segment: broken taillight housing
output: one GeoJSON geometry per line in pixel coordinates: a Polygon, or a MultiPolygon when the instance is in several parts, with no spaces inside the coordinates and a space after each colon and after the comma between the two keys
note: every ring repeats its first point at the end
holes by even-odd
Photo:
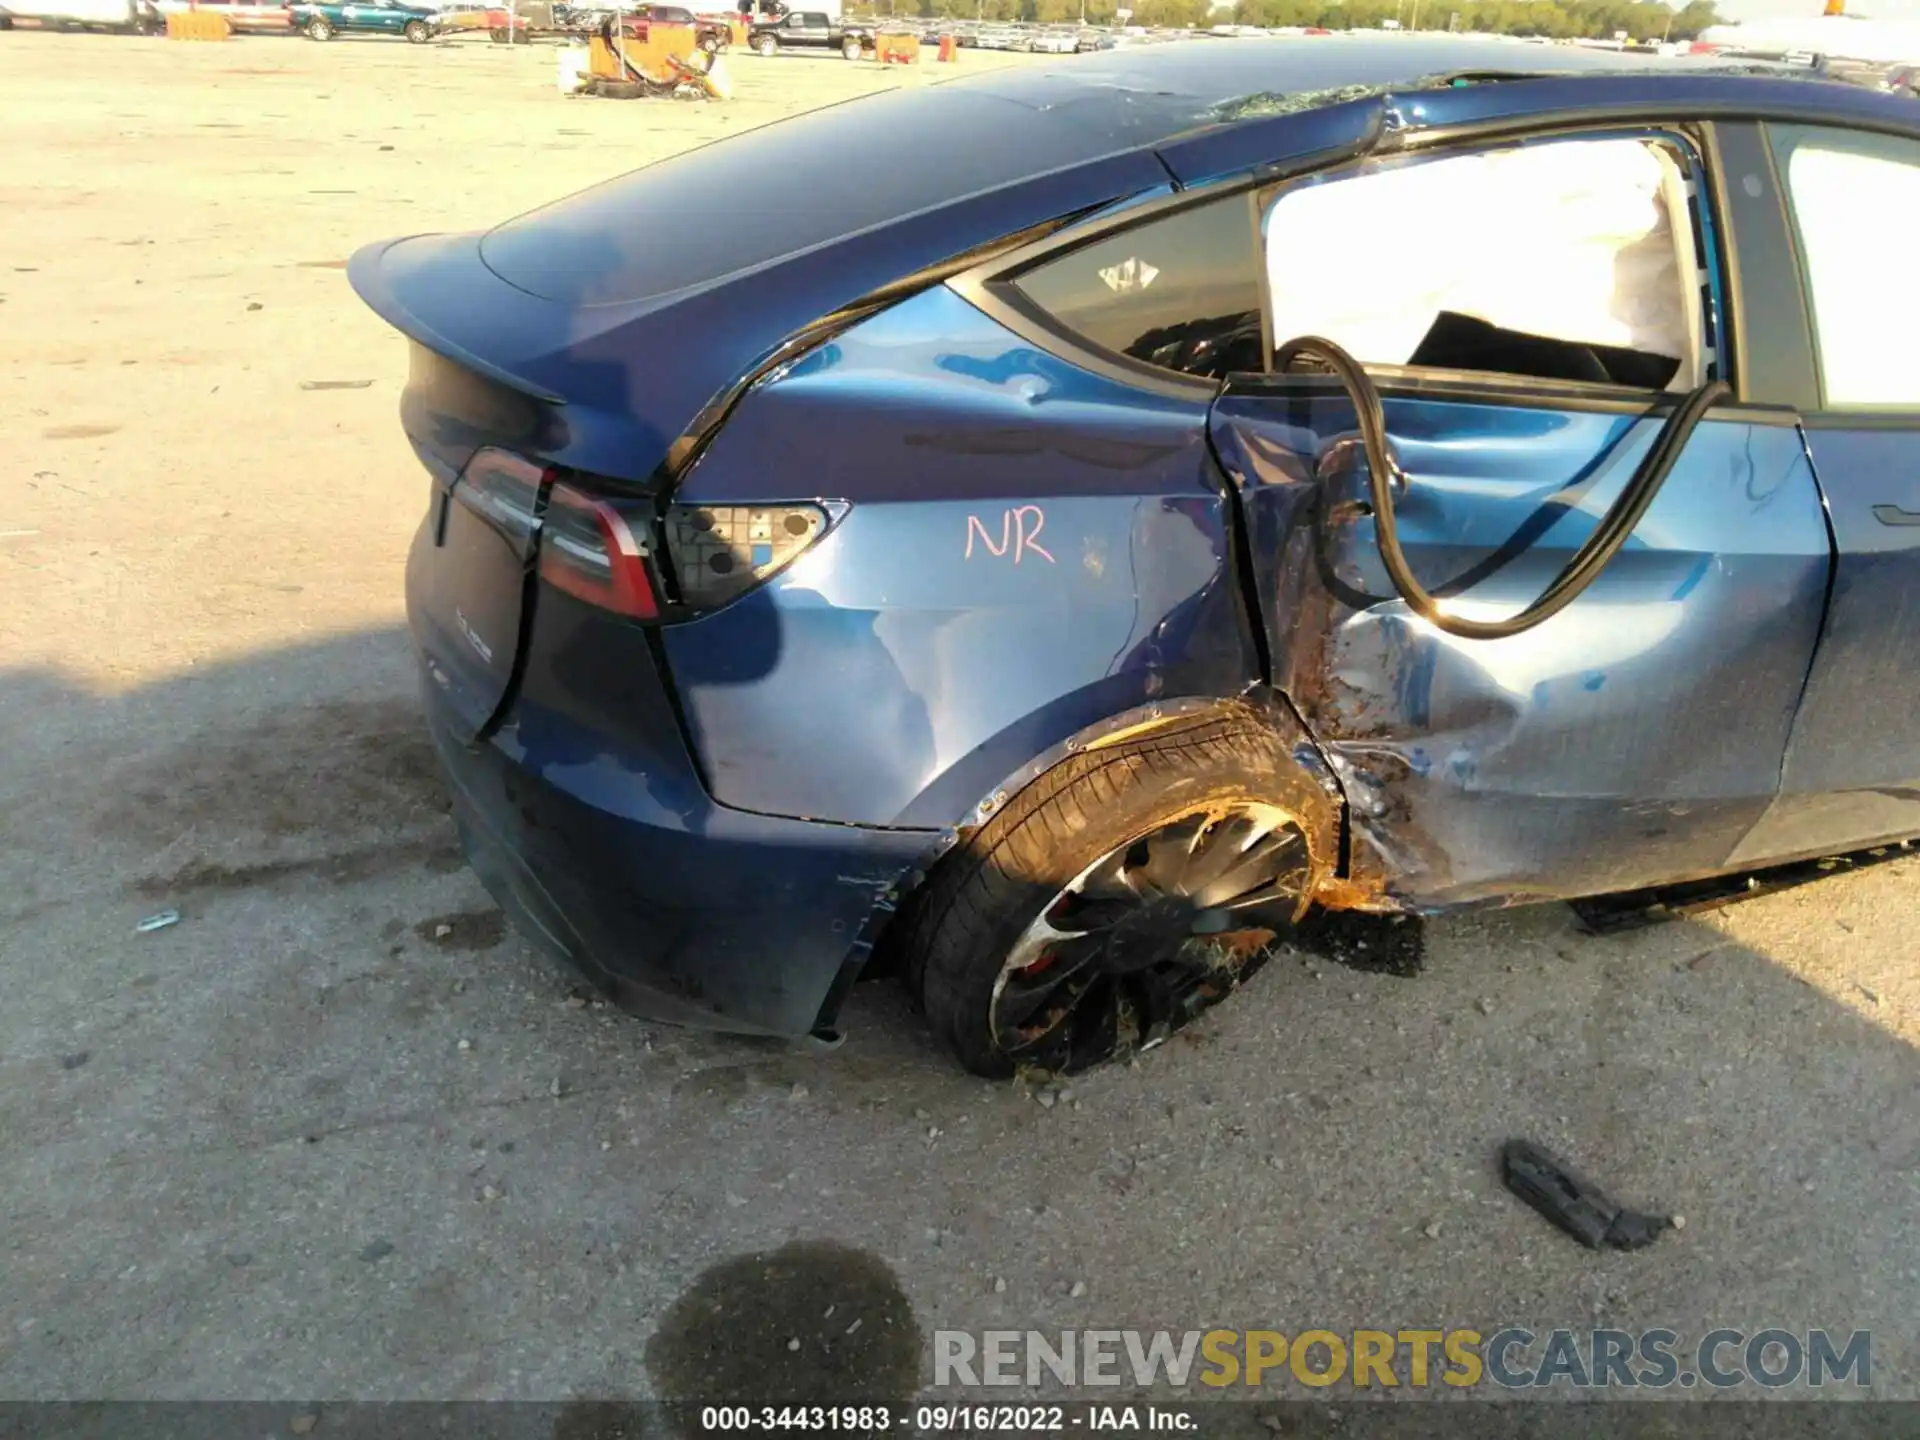
{"type": "Polygon", "coordinates": [[[648,501],[590,494],[571,478],[551,484],[542,518],[538,573],[541,580],[591,605],[635,620],[669,622],[691,618],[724,605],[776,575],[827,533],[833,518],[823,506],[805,503],[737,506],[671,505],[659,523],[648,501]]]}
{"type": "Polygon", "coordinates": [[[693,611],[715,609],[774,577],[818,541],[830,525],[826,509],[812,504],[773,505],[672,505],[665,516],[665,535],[681,603],[693,611]]]}
{"type": "Polygon", "coordinates": [[[609,502],[585,494],[564,483],[553,484],[545,514],[540,549],[539,575],[542,580],[592,605],[633,619],[648,620],[659,618],[660,608],[650,572],[645,522],[632,522],[609,502]]]}

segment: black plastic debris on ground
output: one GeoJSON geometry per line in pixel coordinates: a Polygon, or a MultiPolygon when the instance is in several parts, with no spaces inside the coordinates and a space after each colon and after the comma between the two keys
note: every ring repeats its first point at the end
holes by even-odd
{"type": "Polygon", "coordinates": [[[1424,924],[1420,916],[1314,909],[1301,919],[1286,938],[1298,949],[1355,970],[1409,977],[1419,974],[1424,966],[1424,924]]]}
{"type": "Polygon", "coordinates": [[[1509,1140],[1501,1149],[1502,1179],[1507,1188],[1560,1229],[1590,1249],[1636,1250],[1651,1244],[1664,1231],[1673,1227],[1670,1219],[1634,1211],[1613,1202],[1599,1187],[1563,1160],[1529,1140],[1509,1140]]]}

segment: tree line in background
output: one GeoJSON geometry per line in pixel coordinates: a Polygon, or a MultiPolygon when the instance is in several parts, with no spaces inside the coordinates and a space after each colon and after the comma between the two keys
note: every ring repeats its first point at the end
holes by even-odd
{"type": "MultiPolygon", "coordinates": [[[[1442,29],[1556,38],[1610,38],[1622,30],[1635,41],[1684,40],[1721,21],[1711,0],[1691,0],[1681,9],[1647,0],[1237,0],[1231,11],[1214,9],[1210,0],[1133,0],[1128,23],[1147,27],[1200,28],[1225,22],[1264,27],[1321,27],[1332,30],[1380,27],[1383,21],[1398,21],[1405,29],[1442,29]]],[[[893,0],[893,13],[1047,23],[1085,22],[1100,25],[1116,24],[1116,0],[893,0]]],[[[889,10],[888,0],[880,0],[880,10],[889,10]]]]}

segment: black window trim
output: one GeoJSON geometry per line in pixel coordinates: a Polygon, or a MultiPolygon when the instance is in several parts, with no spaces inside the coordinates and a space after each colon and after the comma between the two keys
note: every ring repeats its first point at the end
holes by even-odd
{"type": "Polygon", "coordinates": [[[1799,295],[1797,272],[1786,233],[1772,166],[1757,120],[1715,121],[1706,127],[1704,143],[1724,287],[1723,344],[1738,399],[1744,403],[1784,408],[1799,415],[1811,401],[1811,354],[1805,320],[1795,304],[1758,303],[1758,296],[1799,295]],[[1763,194],[1753,197],[1733,177],[1753,173],[1764,175],[1763,194]]]}

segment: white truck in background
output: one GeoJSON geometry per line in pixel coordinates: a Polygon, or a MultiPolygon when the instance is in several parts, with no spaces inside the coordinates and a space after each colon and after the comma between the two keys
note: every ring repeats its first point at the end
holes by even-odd
{"type": "Polygon", "coordinates": [[[25,20],[45,29],[91,29],[125,31],[148,31],[160,28],[164,23],[152,0],[0,0],[0,30],[12,29],[16,20],[25,20]]]}

